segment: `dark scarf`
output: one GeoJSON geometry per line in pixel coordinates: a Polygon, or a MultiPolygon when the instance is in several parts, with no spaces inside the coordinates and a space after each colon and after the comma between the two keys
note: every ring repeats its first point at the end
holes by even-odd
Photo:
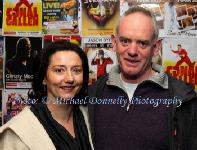
{"type": "Polygon", "coordinates": [[[88,133],[84,118],[82,113],[79,109],[78,106],[74,106],[73,109],[73,121],[75,133],[75,138],[73,138],[71,134],[61,125],[55,120],[53,118],[50,111],[49,110],[45,104],[35,104],[37,105],[32,105],[30,109],[38,119],[45,129],[56,148],[58,150],[91,150],[91,146],[90,146],[88,133]]]}

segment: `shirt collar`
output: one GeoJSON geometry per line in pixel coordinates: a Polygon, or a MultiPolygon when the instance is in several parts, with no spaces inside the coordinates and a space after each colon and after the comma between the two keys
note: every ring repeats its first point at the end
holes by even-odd
{"type": "MultiPolygon", "coordinates": [[[[152,64],[152,66],[153,70],[157,73],[156,74],[152,76],[148,79],[145,81],[151,81],[161,86],[162,88],[167,89],[168,89],[168,77],[164,69],[161,65],[156,64],[152,64]]],[[[117,65],[113,67],[109,73],[109,77],[106,83],[108,84],[106,85],[111,85],[121,87],[119,88],[126,89],[123,86],[123,84],[120,78],[120,67],[121,66],[117,65]]]]}

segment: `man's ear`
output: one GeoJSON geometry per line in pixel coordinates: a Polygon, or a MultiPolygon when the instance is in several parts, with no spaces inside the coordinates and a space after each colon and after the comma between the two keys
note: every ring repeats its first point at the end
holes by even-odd
{"type": "Polygon", "coordinates": [[[153,56],[156,56],[160,54],[162,44],[162,40],[157,40],[153,46],[154,51],[153,56]]]}
{"type": "Polygon", "coordinates": [[[113,51],[116,51],[116,38],[114,34],[112,35],[111,36],[112,43],[113,51]]]}

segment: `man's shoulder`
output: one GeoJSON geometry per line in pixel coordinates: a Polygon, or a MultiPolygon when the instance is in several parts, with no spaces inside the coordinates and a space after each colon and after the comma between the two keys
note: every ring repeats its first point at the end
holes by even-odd
{"type": "Polygon", "coordinates": [[[11,69],[12,70],[16,68],[18,64],[18,62],[13,58],[12,58],[8,60],[5,65],[7,69],[11,69]]]}
{"type": "Polygon", "coordinates": [[[174,87],[179,88],[184,88],[182,89],[189,88],[193,88],[195,87],[191,84],[185,82],[181,80],[176,78],[176,77],[173,76],[168,74],[169,84],[174,87]]]}
{"type": "Polygon", "coordinates": [[[189,96],[196,97],[197,95],[195,91],[195,89],[194,85],[185,82],[170,75],[168,75],[169,88],[172,92],[173,90],[174,95],[178,95],[182,97],[186,97],[185,98],[189,96]]]}

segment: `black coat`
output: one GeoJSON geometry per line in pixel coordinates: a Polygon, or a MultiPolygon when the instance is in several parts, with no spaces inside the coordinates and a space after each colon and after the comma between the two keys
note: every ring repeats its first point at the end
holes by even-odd
{"type": "MultiPolygon", "coordinates": [[[[194,90],[194,86],[193,86],[177,79],[169,75],[168,76],[169,88],[169,92],[171,97],[178,96],[184,98],[180,107],[173,106],[171,110],[168,115],[168,120],[169,140],[169,144],[170,150],[197,150],[197,95],[195,91],[194,90]]],[[[110,87],[104,83],[108,80],[108,75],[106,75],[98,80],[96,83],[90,86],[88,92],[90,97],[100,97],[100,96],[104,90],[105,89],[110,87]]],[[[89,105],[89,110],[90,122],[92,133],[93,141],[94,143],[94,105],[89,105]]],[[[124,91],[120,89],[119,91],[121,95],[124,91]]],[[[116,93],[117,95],[117,91],[116,89],[116,93]]],[[[110,93],[108,94],[112,94],[114,93],[110,93]]]]}

